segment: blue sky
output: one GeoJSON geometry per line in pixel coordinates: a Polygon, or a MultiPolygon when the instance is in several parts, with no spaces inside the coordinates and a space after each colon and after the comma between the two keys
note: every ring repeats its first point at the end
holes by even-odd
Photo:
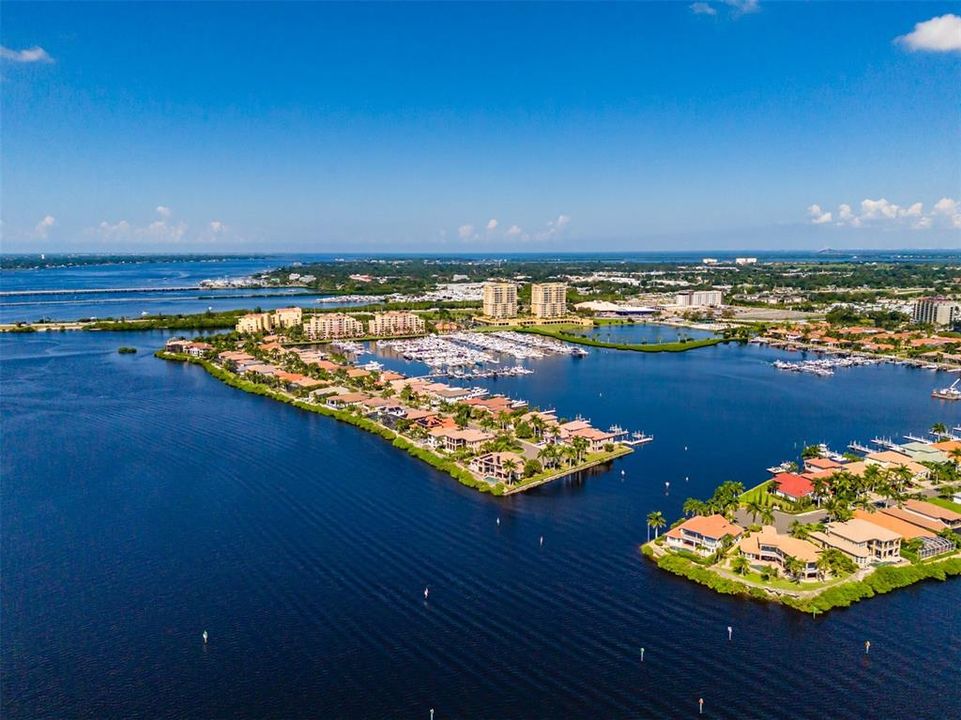
{"type": "Polygon", "coordinates": [[[1,36],[3,250],[7,252],[286,251],[446,251],[877,247],[961,247],[961,21],[957,3],[730,3],[547,4],[453,4],[4,3],[1,36]]]}

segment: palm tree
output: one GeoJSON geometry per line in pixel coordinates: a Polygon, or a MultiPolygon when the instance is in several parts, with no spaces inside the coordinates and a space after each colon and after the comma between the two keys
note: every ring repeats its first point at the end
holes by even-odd
{"type": "Polygon", "coordinates": [[[532,415],[529,423],[536,437],[541,438],[543,436],[546,425],[545,421],[538,415],[532,415]]]}
{"type": "Polygon", "coordinates": [[[827,554],[823,552],[817,557],[816,566],[819,578],[824,579],[828,572],[832,570],[832,558],[827,554]]]}
{"type": "Polygon", "coordinates": [[[746,575],[750,568],[750,564],[747,558],[743,555],[739,555],[732,560],[731,568],[734,572],[740,575],[746,575]]]}
{"type": "Polygon", "coordinates": [[[766,525],[770,525],[774,523],[774,511],[771,505],[762,506],[760,513],[762,523],[766,525]]]}
{"type": "Polygon", "coordinates": [[[784,556],[783,565],[786,573],[794,578],[795,582],[799,582],[804,569],[804,564],[797,558],[790,555],[784,556]]]}
{"type": "Polygon", "coordinates": [[[687,516],[706,514],[707,510],[705,503],[695,498],[688,498],[683,504],[682,509],[686,517],[687,516]]]}
{"type": "Polygon", "coordinates": [[[789,527],[789,534],[793,537],[804,540],[809,537],[811,530],[810,526],[797,520],[794,520],[789,527]]]}
{"type": "Polygon", "coordinates": [[[501,467],[507,475],[509,482],[513,482],[518,465],[517,461],[513,460],[511,457],[502,462],[501,467]]]}
{"type": "Polygon", "coordinates": [[[581,462],[584,455],[590,444],[586,438],[582,437],[574,437],[571,443],[572,448],[575,450],[577,461],[581,462]]]}
{"type": "Polygon", "coordinates": [[[757,497],[754,497],[745,503],[745,510],[752,516],[752,520],[756,523],[758,516],[763,512],[763,507],[757,497]]]}
{"type": "Polygon", "coordinates": [[[666,520],[661,511],[653,511],[647,515],[648,535],[648,541],[650,541],[650,528],[655,528],[655,540],[659,535],[659,530],[666,525],[666,520]]]}
{"type": "Polygon", "coordinates": [[[947,435],[947,428],[945,424],[941,422],[936,422],[931,428],[930,432],[934,435],[939,439],[947,435]]]}

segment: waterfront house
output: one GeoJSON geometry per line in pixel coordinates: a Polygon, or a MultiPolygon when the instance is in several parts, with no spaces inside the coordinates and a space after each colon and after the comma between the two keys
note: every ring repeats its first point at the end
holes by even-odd
{"type": "Polygon", "coordinates": [[[939,449],[930,443],[918,442],[911,442],[900,446],[900,452],[908,456],[914,461],[918,463],[941,463],[949,461],[949,457],[947,453],[939,449]]]}
{"type": "Polygon", "coordinates": [[[743,534],[743,529],[720,514],[715,514],[710,516],[695,516],[672,528],[665,533],[666,543],[669,548],[687,550],[706,556],[710,555],[723,547],[726,539],[735,540],[743,534]]]}
{"type": "Polygon", "coordinates": [[[911,459],[908,455],[896,451],[888,450],[886,451],[871,453],[866,456],[865,461],[868,465],[877,465],[885,469],[896,469],[902,467],[906,468],[910,473],[913,478],[926,478],[930,473],[929,469],[911,459]]]}
{"type": "Polygon", "coordinates": [[[510,483],[515,481],[523,471],[524,461],[523,457],[513,452],[505,451],[487,453],[474,458],[470,464],[470,468],[479,475],[510,483]],[[504,467],[510,462],[514,464],[512,470],[504,467]]]}
{"type": "Polygon", "coordinates": [[[370,414],[381,415],[389,415],[400,418],[405,417],[406,411],[402,404],[396,400],[377,397],[372,397],[362,401],[362,405],[370,414]]]}
{"type": "Polygon", "coordinates": [[[814,458],[809,458],[804,460],[804,470],[811,472],[815,472],[821,470],[834,470],[842,467],[843,464],[829,458],[819,457],[814,458]]]}
{"type": "Polygon", "coordinates": [[[502,395],[497,395],[487,398],[482,398],[478,397],[465,399],[464,404],[486,410],[495,415],[501,412],[509,412],[513,407],[513,401],[502,395]]]}
{"type": "Polygon", "coordinates": [[[843,522],[832,522],[827,524],[823,532],[818,531],[811,534],[810,539],[823,547],[832,547],[846,554],[860,567],[865,567],[872,563],[897,562],[900,558],[900,550],[901,536],[895,532],[860,519],[856,518],[843,522]]]}
{"type": "Polygon", "coordinates": [[[326,399],[326,404],[333,409],[344,409],[348,407],[358,405],[371,396],[364,393],[356,392],[342,394],[331,396],[326,399]]]}
{"type": "Polygon", "coordinates": [[[929,531],[933,534],[938,534],[947,528],[946,524],[937,519],[908,511],[904,507],[892,506],[878,511],[929,531]]]}
{"type": "Polygon", "coordinates": [[[961,530],[961,514],[950,509],[942,507],[933,503],[914,499],[909,499],[904,504],[904,510],[915,515],[931,519],[937,520],[953,530],[961,530]]]}
{"type": "Polygon", "coordinates": [[[814,488],[810,479],[795,473],[785,472],[776,474],[772,479],[768,490],[771,494],[785,499],[791,502],[797,503],[814,496],[814,488]]]}
{"type": "Polygon", "coordinates": [[[207,343],[199,341],[192,341],[181,338],[168,340],[165,344],[165,350],[172,353],[185,354],[192,357],[202,357],[214,347],[207,343]]]}
{"type": "Polygon", "coordinates": [[[465,450],[476,452],[480,450],[483,444],[493,439],[494,435],[485,431],[469,428],[461,429],[456,428],[436,428],[428,432],[434,446],[451,452],[465,450]]]}
{"type": "Polygon", "coordinates": [[[801,579],[812,580],[818,578],[817,560],[820,552],[817,546],[810,542],[779,533],[774,526],[764,526],[761,530],[742,538],[738,546],[739,552],[753,562],[777,566],[783,570],[785,561],[789,557],[793,557],[801,562],[803,568],[800,574],[801,579]]]}
{"type": "Polygon", "coordinates": [[[854,517],[890,530],[900,535],[903,539],[926,538],[933,537],[937,534],[915,524],[907,522],[886,511],[872,512],[859,509],[853,512],[854,517]]]}
{"type": "Polygon", "coordinates": [[[570,438],[581,437],[589,441],[589,452],[596,453],[603,451],[605,445],[614,442],[616,436],[613,432],[602,431],[592,427],[588,427],[570,432],[570,438]]]}

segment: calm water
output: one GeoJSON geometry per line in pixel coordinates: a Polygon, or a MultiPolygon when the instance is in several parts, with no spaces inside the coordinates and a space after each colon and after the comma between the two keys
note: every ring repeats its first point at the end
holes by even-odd
{"type": "Polygon", "coordinates": [[[827,379],[781,374],[768,365],[778,352],[754,347],[716,347],[667,356],[593,350],[588,358],[537,360],[535,375],[487,384],[571,415],[582,412],[603,425],[615,422],[655,434],[656,441],[615,465],[615,470],[503,500],[479,495],[361,431],[230,389],[196,368],[166,363],[149,356],[167,335],[66,333],[0,337],[2,413],[2,692],[4,717],[427,717],[432,706],[438,717],[693,717],[703,696],[706,717],[945,718],[961,714],[961,581],[924,584],[813,619],[777,607],[722,597],[659,571],[639,556],[646,513],[657,508],[674,518],[687,494],[706,495],[720,479],[761,480],[765,466],[795,454],[803,441],[835,443],[961,422],[961,407],[931,400],[928,392],[949,376],[892,366],[849,369],[827,379]],[[121,343],[140,347],[136,357],[116,354],[121,343]]]}

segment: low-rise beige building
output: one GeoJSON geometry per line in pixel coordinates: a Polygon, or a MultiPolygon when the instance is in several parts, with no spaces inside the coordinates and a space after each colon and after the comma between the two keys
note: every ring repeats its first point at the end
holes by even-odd
{"type": "Polygon", "coordinates": [[[254,334],[262,332],[270,332],[273,328],[273,316],[269,313],[250,313],[240,317],[237,322],[235,328],[238,333],[245,334],[254,334]]]}
{"type": "Polygon", "coordinates": [[[363,323],[343,313],[319,313],[311,316],[305,324],[305,332],[310,339],[331,339],[363,336],[365,332],[363,323]]]}
{"type": "Polygon", "coordinates": [[[298,326],[303,323],[303,312],[301,307],[293,307],[279,308],[273,313],[275,326],[283,328],[288,328],[298,326]]]}
{"type": "Polygon", "coordinates": [[[406,335],[423,334],[425,330],[425,321],[415,313],[399,311],[391,311],[389,312],[375,313],[373,317],[368,323],[368,334],[377,336],[392,335],[406,335]]]}

